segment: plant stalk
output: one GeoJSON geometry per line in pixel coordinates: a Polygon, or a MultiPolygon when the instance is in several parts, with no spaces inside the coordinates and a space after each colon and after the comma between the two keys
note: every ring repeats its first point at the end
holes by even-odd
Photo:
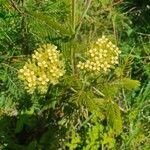
{"type": "MultiPolygon", "coordinates": [[[[72,2],[71,7],[72,5],[71,12],[71,27],[73,34],[75,33],[76,23],[76,1],[78,0],[72,0],[72,2]]],[[[71,61],[72,71],[74,75],[75,73],[75,52],[73,44],[71,44],[71,61]]]]}

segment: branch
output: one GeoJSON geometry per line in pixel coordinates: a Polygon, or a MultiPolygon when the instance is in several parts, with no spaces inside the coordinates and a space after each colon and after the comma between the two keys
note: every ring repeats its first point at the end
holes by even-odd
{"type": "Polygon", "coordinates": [[[15,4],[17,3],[12,0],[9,0],[13,8],[21,14],[26,14],[19,9],[17,4],[15,4]]]}
{"type": "Polygon", "coordinates": [[[86,3],[86,5],[87,5],[85,10],[80,20],[78,27],[76,31],[75,37],[76,37],[82,25],[83,20],[86,15],[88,10],[89,10],[92,0],[88,0],[86,3]]]}

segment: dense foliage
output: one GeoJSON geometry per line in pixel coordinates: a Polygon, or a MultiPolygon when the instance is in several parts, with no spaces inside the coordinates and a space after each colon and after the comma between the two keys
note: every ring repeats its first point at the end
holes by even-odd
{"type": "Polygon", "coordinates": [[[150,116],[149,112],[150,106],[150,17],[150,2],[144,1],[126,0],[56,0],[1,0],[0,3],[0,149],[13,150],[100,150],[150,150],[150,116]]]}

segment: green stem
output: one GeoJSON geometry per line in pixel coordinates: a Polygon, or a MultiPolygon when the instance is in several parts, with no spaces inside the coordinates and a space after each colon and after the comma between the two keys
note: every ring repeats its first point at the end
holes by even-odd
{"type": "Polygon", "coordinates": [[[71,44],[71,60],[72,72],[74,76],[75,73],[75,52],[73,44],[71,44]]]}
{"type": "MultiPolygon", "coordinates": [[[[72,4],[71,17],[71,27],[73,34],[75,33],[76,19],[76,0],[72,0],[72,4]]],[[[75,53],[73,44],[71,44],[71,61],[72,71],[74,75],[75,73],[75,53]]]]}
{"type": "Polygon", "coordinates": [[[78,27],[76,31],[75,38],[79,32],[82,25],[83,20],[87,13],[91,5],[92,0],[88,0],[87,3],[85,10],[86,11],[84,11],[79,23],[78,27]]]}
{"type": "Polygon", "coordinates": [[[73,34],[75,32],[75,28],[76,20],[76,0],[72,0],[72,13],[71,18],[72,16],[71,23],[73,34]]]}
{"type": "MultiPolygon", "coordinates": [[[[72,0],[71,9],[71,29],[74,35],[75,32],[76,20],[76,0],[72,0]]],[[[71,48],[71,61],[72,71],[74,75],[75,73],[75,53],[73,43],[72,41],[71,48]]]]}

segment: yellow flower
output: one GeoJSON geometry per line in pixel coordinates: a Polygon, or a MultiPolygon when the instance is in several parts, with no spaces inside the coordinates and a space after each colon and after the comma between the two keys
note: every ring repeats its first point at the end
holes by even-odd
{"type": "Polygon", "coordinates": [[[54,45],[50,44],[47,44],[43,45],[34,52],[34,54],[32,54],[32,58],[24,65],[22,69],[19,70],[18,75],[19,78],[24,81],[25,89],[28,91],[26,92],[32,93],[36,90],[34,89],[38,89],[39,92],[42,93],[46,92],[48,88],[48,84],[54,84],[58,83],[59,78],[64,75],[65,71],[64,67],[64,63],[62,59],[61,60],[61,55],[57,49],[58,48],[54,45]]]}
{"type": "Polygon", "coordinates": [[[82,70],[94,72],[102,71],[103,70],[105,72],[114,65],[117,64],[118,64],[118,57],[121,52],[117,46],[115,45],[104,36],[103,36],[100,38],[95,42],[87,53],[87,60],[85,62],[81,62],[81,60],[77,65],[77,67],[82,70]]]}

